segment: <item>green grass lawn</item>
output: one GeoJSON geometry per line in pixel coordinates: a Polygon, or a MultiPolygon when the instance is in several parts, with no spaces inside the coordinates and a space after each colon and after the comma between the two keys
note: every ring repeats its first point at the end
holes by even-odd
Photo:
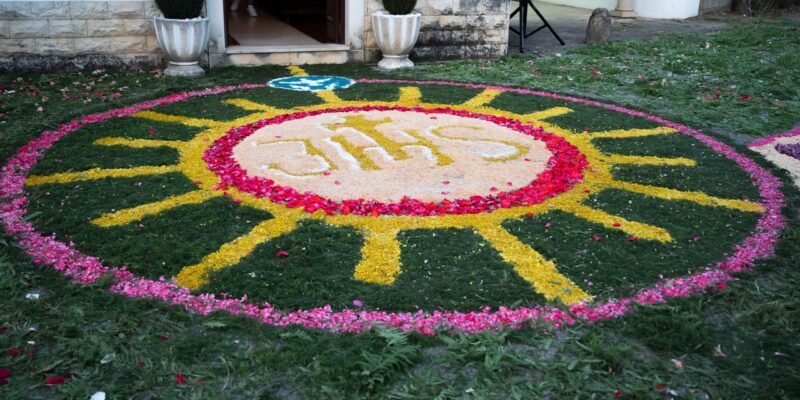
{"type": "MultiPolygon", "coordinates": [[[[106,292],[102,283],[88,286],[73,285],[57,273],[35,266],[8,238],[0,240],[0,364],[14,373],[0,389],[0,399],[87,399],[97,391],[105,391],[111,399],[456,398],[629,398],[633,399],[800,398],[800,274],[800,230],[797,226],[800,195],[789,185],[784,186],[789,205],[785,212],[794,224],[785,230],[775,258],[740,276],[725,290],[645,308],[620,319],[551,332],[543,328],[475,335],[441,334],[433,338],[381,328],[364,335],[338,335],[295,328],[277,329],[221,314],[202,317],[175,310],[158,302],[131,300],[106,292]],[[46,375],[74,375],[63,385],[45,386],[46,375]],[[5,353],[12,348],[23,349],[19,356],[5,353]],[[175,381],[183,373],[186,383],[175,381]],[[39,300],[25,298],[33,292],[39,300]]],[[[653,42],[618,42],[581,48],[556,57],[513,56],[503,60],[436,64],[388,76],[361,65],[334,66],[326,70],[346,75],[482,82],[549,90],[637,108],[697,128],[739,147],[753,138],[786,131],[800,122],[800,21],[754,20],[710,36],[670,35],[653,42]]],[[[154,73],[105,71],[46,75],[17,74],[0,76],[0,157],[3,161],[40,132],[76,117],[160,97],[191,88],[259,81],[279,73],[280,67],[214,69],[202,80],[168,80],[154,73]]],[[[788,182],[784,172],[773,170],[788,182]]]]}

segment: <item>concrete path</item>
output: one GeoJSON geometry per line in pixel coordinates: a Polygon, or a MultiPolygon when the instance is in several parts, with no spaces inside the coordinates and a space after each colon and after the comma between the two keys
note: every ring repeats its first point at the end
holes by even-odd
{"type": "MultiPolygon", "coordinates": [[[[562,47],[549,31],[545,29],[526,39],[526,50],[540,54],[551,54],[584,45],[586,29],[592,10],[556,5],[539,1],[533,2],[567,44],[562,47]]],[[[687,20],[627,19],[613,19],[612,26],[611,40],[651,40],[666,34],[704,33],[718,31],[728,26],[724,20],[716,21],[709,21],[700,16],[687,20]]],[[[518,53],[519,40],[517,35],[511,32],[509,39],[509,55],[518,53]]],[[[532,30],[542,25],[532,8],[529,12],[528,30],[532,30]]],[[[511,26],[516,28],[520,24],[517,16],[511,22],[511,26]]],[[[512,2],[511,9],[517,8],[517,2],[512,2]]]]}

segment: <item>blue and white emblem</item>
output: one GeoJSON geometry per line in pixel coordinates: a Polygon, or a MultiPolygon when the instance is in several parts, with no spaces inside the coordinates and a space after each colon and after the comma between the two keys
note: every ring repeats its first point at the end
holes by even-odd
{"type": "Polygon", "coordinates": [[[269,87],[297,91],[324,91],[329,90],[344,89],[353,85],[355,81],[348,78],[337,76],[320,76],[312,75],[310,76],[298,76],[278,78],[271,80],[267,83],[269,87]]]}

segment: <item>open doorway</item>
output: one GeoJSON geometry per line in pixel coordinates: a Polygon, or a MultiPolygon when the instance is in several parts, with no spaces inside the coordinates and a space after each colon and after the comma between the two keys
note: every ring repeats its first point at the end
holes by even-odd
{"type": "Polygon", "coordinates": [[[225,0],[226,46],[293,46],[316,45],[328,43],[335,44],[344,44],[344,0],[225,0]]]}

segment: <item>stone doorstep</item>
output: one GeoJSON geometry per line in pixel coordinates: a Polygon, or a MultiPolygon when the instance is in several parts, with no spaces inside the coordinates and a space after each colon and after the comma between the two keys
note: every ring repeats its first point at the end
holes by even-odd
{"type": "Polygon", "coordinates": [[[227,47],[225,53],[231,55],[236,54],[261,54],[284,53],[293,53],[316,52],[325,53],[330,52],[349,51],[351,47],[341,44],[322,44],[300,45],[278,45],[256,46],[244,46],[240,45],[227,47]]]}
{"type": "Polygon", "coordinates": [[[244,53],[210,54],[208,61],[212,68],[216,68],[226,66],[249,66],[272,65],[291,65],[314,64],[342,64],[350,61],[350,52],[348,47],[344,49],[324,51],[313,50],[309,51],[283,51],[267,53],[261,52],[256,53],[252,52],[244,53]]]}

